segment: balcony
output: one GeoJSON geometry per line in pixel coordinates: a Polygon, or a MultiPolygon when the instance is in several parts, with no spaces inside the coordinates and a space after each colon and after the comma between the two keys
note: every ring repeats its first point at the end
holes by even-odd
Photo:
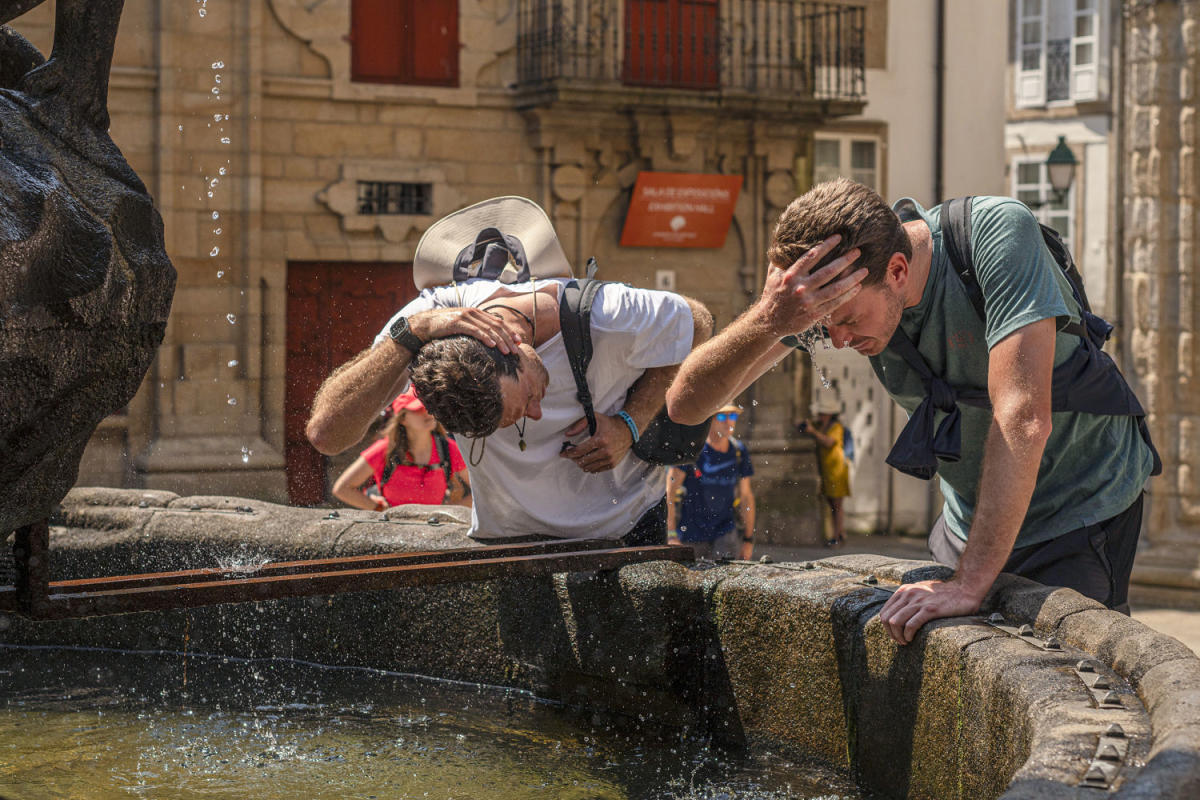
{"type": "Polygon", "coordinates": [[[556,104],[614,107],[672,106],[759,115],[826,116],[855,113],[865,104],[865,7],[846,4],[782,0],[518,0],[518,106],[526,108],[556,104]]]}

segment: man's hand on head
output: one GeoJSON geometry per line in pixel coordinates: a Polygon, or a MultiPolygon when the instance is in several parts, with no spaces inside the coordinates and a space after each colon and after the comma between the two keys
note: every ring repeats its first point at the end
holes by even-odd
{"type": "MultiPolygon", "coordinates": [[[[567,448],[561,453],[561,457],[571,460],[585,472],[594,473],[613,469],[624,459],[633,446],[632,434],[627,425],[621,418],[596,413],[597,428],[596,433],[576,446],[567,448]]],[[[587,430],[587,420],[585,416],[572,424],[565,432],[567,436],[575,436],[587,430]]]]}
{"type": "Polygon", "coordinates": [[[981,593],[957,580],[946,581],[930,580],[900,586],[882,608],[879,615],[882,623],[893,640],[902,645],[911,643],[919,630],[926,622],[936,619],[974,614],[978,610],[986,591],[981,593]]]}
{"type": "Polygon", "coordinates": [[[476,308],[463,307],[433,309],[412,315],[409,319],[410,330],[424,342],[456,335],[468,335],[491,347],[496,347],[504,354],[515,352],[522,340],[521,333],[514,322],[476,308]]]}
{"type": "Polygon", "coordinates": [[[821,268],[816,265],[842,241],[840,236],[834,235],[806,252],[786,269],[773,265],[768,268],[763,294],[758,305],[760,314],[776,335],[783,336],[806,330],[856,295],[868,271],[864,267],[844,275],[861,252],[856,248],[851,249],[821,268]]]}

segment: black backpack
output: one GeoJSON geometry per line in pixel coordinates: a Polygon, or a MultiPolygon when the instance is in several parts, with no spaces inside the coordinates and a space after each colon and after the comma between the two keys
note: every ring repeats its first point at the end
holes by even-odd
{"type": "MultiPolygon", "coordinates": [[[[597,292],[607,282],[594,279],[596,264],[594,257],[588,261],[587,277],[572,280],[565,285],[560,304],[560,326],[577,389],[577,397],[587,418],[589,435],[594,435],[597,427],[595,413],[586,374],[593,353],[590,332],[590,314],[597,292]]],[[[686,465],[695,461],[703,447],[706,440],[711,419],[695,425],[684,425],[671,420],[663,406],[632,447],[634,455],[650,464],[666,466],[686,465]]]]}
{"type": "MultiPolygon", "coordinates": [[[[944,201],[943,206],[945,220],[942,226],[943,242],[956,273],[962,282],[970,300],[980,319],[986,322],[984,300],[975,272],[971,249],[971,214],[972,196],[967,196],[944,201]]],[[[1111,325],[1093,314],[1084,288],[1082,279],[1071,254],[1057,231],[1043,224],[1039,224],[1044,243],[1061,270],[1067,278],[1081,311],[1082,323],[1071,322],[1061,326],[1060,330],[1080,336],[1091,335],[1098,348],[1108,339],[1113,329],[1111,325]]]]}
{"type": "MultiPolygon", "coordinates": [[[[447,438],[436,430],[433,435],[440,466],[444,476],[446,489],[442,499],[443,504],[448,500],[451,490],[452,467],[450,461],[449,446],[447,438]]],[[[381,478],[377,483],[381,497],[383,493],[383,488],[389,481],[396,468],[403,463],[404,453],[392,452],[385,462],[381,478]]]]}

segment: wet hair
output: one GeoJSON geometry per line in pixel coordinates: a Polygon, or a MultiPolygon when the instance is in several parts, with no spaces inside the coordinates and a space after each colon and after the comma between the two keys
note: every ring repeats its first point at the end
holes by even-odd
{"type": "Polygon", "coordinates": [[[520,362],[517,353],[504,354],[470,336],[460,335],[430,341],[419,349],[411,370],[411,378],[418,395],[430,413],[450,432],[476,438],[488,437],[498,429],[503,412],[503,398],[499,379],[504,376],[517,378],[520,362]]]}
{"type": "Polygon", "coordinates": [[[850,269],[865,267],[869,270],[863,286],[876,285],[884,280],[887,265],[894,253],[901,253],[910,259],[912,255],[911,243],[898,216],[873,189],[844,178],[818,184],[790,204],[782,213],[776,225],[767,253],[768,261],[785,270],[805,253],[832,235],[840,234],[842,239],[819,264],[823,266],[857,246],[861,253],[850,269]]]}

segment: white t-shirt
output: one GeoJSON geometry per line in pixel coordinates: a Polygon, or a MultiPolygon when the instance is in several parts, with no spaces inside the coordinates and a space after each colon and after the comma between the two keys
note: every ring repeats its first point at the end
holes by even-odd
{"type": "MultiPolygon", "coordinates": [[[[519,451],[517,427],[509,426],[474,444],[475,455],[487,445],[478,465],[468,465],[473,494],[472,536],[481,539],[536,534],[567,538],[618,538],[629,532],[645,512],[664,496],[661,468],[647,464],[630,453],[612,470],[590,474],[559,455],[567,427],[584,417],[561,332],[536,349],[550,375],[540,420],[529,419],[525,429],[526,451],[519,451]]],[[[676,294],[609,283],[598,291],[590,319],[593,354],[587,373],[596,413],[611,415],[623,407],[628,390],[646,369],[681,363],[691,349],[694,319],[686,302],[676,294]]],[[[507,284],[478,279],[461,284],[426,289],[395,316],[407,316],[432,308],[481,306],[502,288],[520,293],[533,291],[533,283],[507,284]]],[[[536,280],[537,285],[557,284],[560,298],[567,279],[536,280]]],[[[471,451],[472,441],[463,436],[458,444],[465,455],[471,451]]],[[[376,346],[385,340],[394,316],[375,339],[376,346]]],[[[587,437],[586,431],[572,440],[578,443],[587,437]]]]}

